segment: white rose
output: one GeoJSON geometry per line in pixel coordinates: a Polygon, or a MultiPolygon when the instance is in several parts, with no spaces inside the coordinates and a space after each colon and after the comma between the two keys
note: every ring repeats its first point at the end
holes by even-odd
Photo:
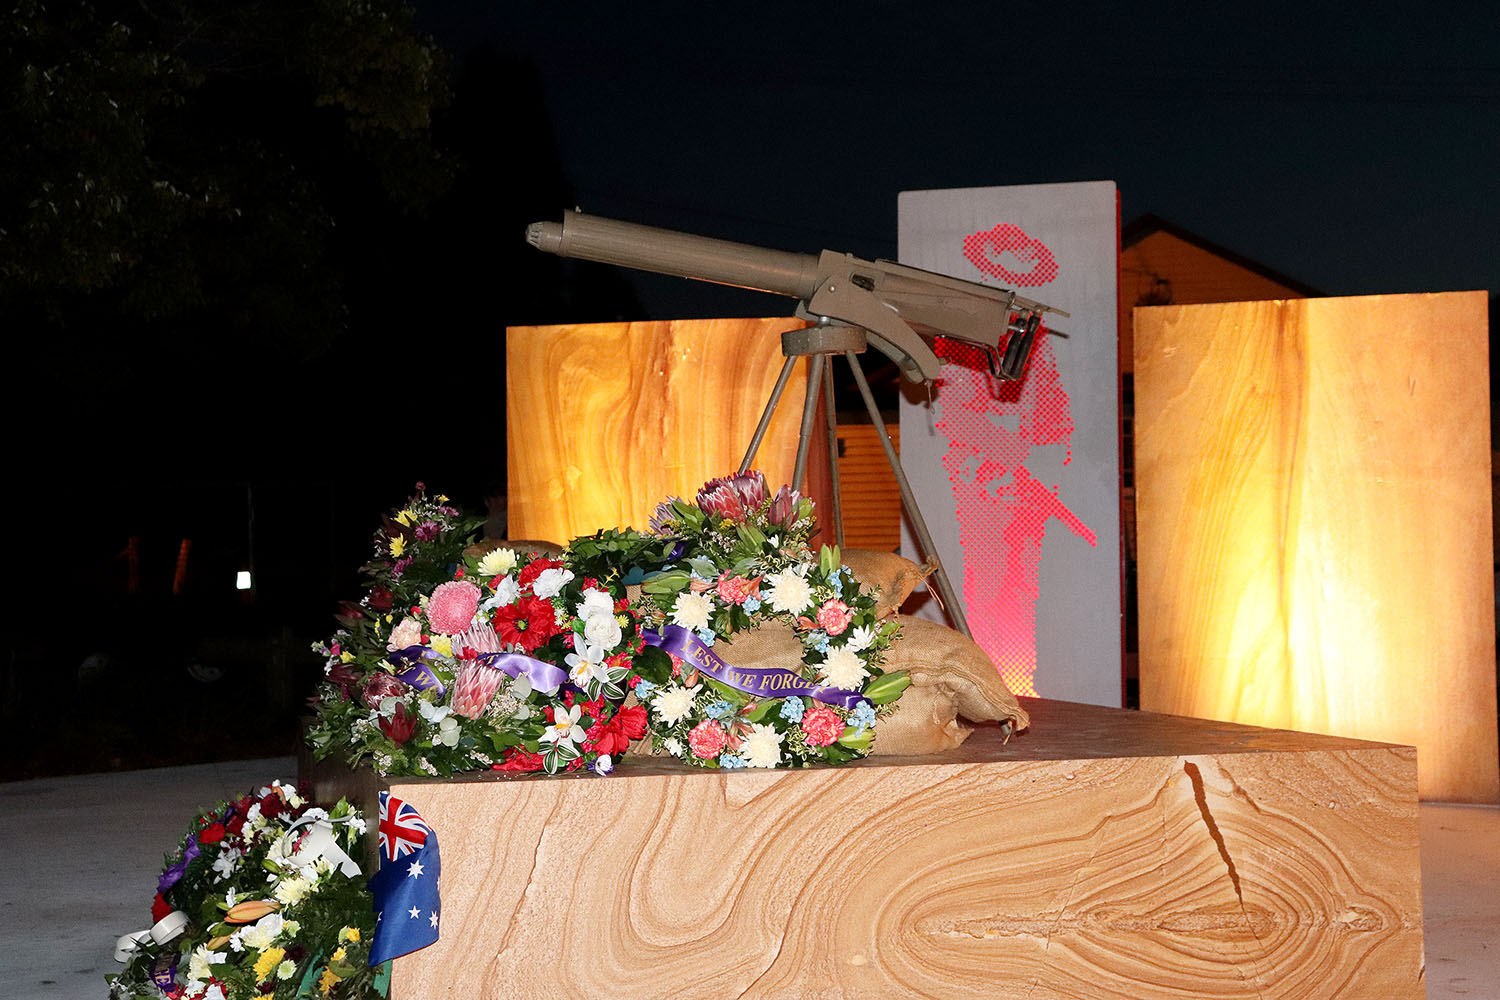
{"type": "Polygon", "coordinates": [[[583,599],[575,608],[575,616],[582,619],[587,619],[597,612],[613,614],[614,602],[611,596],[607,593],[594,588],[586,588],[582,595],[583,599]]]}
{"type": "Polygon", "coordinates": [[[605,650],[613,649],[622,641],[623,631],[613,614],[608,612],[594,612],[585,619],[584,636],[586,642],[605,650]]]}

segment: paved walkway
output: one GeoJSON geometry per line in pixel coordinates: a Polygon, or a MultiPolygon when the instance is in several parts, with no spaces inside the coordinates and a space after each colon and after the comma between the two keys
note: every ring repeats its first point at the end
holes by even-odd
{"type": "MultiPolygon", "coordinates": [[[[198,809],[243,793],[274,778],[295,779],[294,757],[0,783],[0,999],[106,998],[105,975],[118,969],[111,956],[117,936],[149,926],[149,908],[164,855],[198,809]]],[[[1493,1000],[1500,995],[1500,808],[1423,804],[1420,817],[1421,829],[1428,1000],[1493,1000]]]]}

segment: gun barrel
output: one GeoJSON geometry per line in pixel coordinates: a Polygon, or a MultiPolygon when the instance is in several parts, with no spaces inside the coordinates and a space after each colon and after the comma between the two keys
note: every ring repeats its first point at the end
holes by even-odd
{"type": "Polygon", "coordinates": [[[567,211],[561,223],[538,221],[527,226],[527,241],[536,248],[565,257],[571,257],[783,295],[806,301],[817,289],[821,280],[817,255],[774,250],[567,211]]]}

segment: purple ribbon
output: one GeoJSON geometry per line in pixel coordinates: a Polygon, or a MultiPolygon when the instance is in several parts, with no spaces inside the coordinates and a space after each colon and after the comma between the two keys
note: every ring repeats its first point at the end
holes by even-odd
{"type": "Polygon", "coordinates": [[[667,625],[660,632],[646,631],[641,634],[646,642],[678,657],[700,671],[737,690],[764,698],[782,698],[792,696],[803,696],[851,710],[866,699],[857,691],[809,683],[798,674],[782,668],[739,668],[728,664],[690,630],[676,625],[667,625]]]}
{"type": "MultiPolygon", "coordinates": [[[[568,677],[566,671],[555,665],[522,654],[497,652],[478,654],[478,662],[502,671],[513,678],[525,675],[533,690],[548,696],[555,695],[568,677]]],[[[419,690],[434,690],[441,698],[445,690],[441,681],[426,661],[439,658],[440,654],[428,647],[417,645],[393,652],[389,656],[390,663],[398,669],[397,678],[419,690]]]]}
{"type": "Polygon", "coordinates": [[[177,953],[173,951],[159,953],[152,963],[150,975],[152,980],[157,987],[165,993],[175,987],[175,976],[177,964],[177,953]]]}

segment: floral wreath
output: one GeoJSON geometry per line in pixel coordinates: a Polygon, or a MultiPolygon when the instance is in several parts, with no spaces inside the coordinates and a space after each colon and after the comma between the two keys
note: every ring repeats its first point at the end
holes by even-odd
{"type": "Polygon", "coordinates": [[[348,856],[358,852],[366,822],[344,799],[328,810],[312,805],[290,784],[273,782],[231,802],[222,802],[198,814],[177,848],[167,858],[151,908],[153,927],[121,939],[116,957],[127,964],[111,981],[113,999],[170,997],[174,1000],[250,1000],[254,998],[309,996],[345,998],[386,996],[390,966],[371,969],[367,962],[376,919],[366,879],[348,856]]]}
{"type": "Polygon", "coordinates": [[[367,761],[378,774],[443,774],[486,767],[509,771],[592,769],[606,774],[619,754],[645,733],[646,710],[622,706],[634,659],[646,649],[617,572],[610,563],[611,537],[602,532],[577,554],[555,559],[498,547],[486,552],[471,544],[478,519],[465,518],[440,495],[430,500],[418,483],[418,493],[375,533],[375,558],[363,568],[371,586],[363,601],[343,606],[343,627],[330,641],[314,645],[326,666],[307,740],[319,759],[341,749],[351,767],[367,761]]]}
{"type": "Polygon", "coordinates": [[[676,497],[661,504],[651,524],[657,535],[675,541],[675,561],[642,581],[644,615],[658,628],[647,639],[669,652],[670,667],[643,660],[634,696],[648,707],[653,746],[689,763],[705,767],[784,767],[843,762],[868,755],[878,720],[888,715],[909,681],[905,672],[884,672],[879,667],[900,632],[897,622],[876,617],[876,601],[840,563],[838,548],[825,546],[815,557],[806,544],[813,528],[812,503],[785,485],[772,497],[762,473],[752,472],[707,482],[692,505],[676,497]],[[716,641],[773,621],[791,626],[804,650],[797,669],[737,669],[712,652],[716,641]]]}

